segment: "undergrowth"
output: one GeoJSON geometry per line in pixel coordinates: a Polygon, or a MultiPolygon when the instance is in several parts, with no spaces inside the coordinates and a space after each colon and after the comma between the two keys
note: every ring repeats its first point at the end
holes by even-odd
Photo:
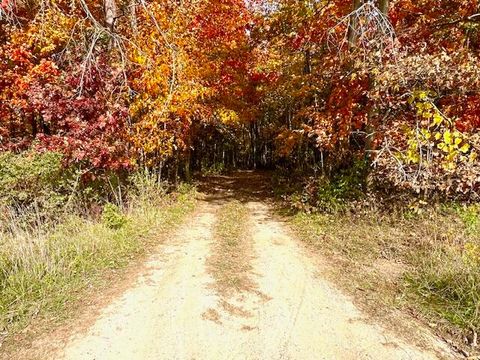
{"type": "MultiPolygon", "coordinates": [[[[135,175],[124,188],[111,188],[117,192],[111,196],[112,202],[85,204],[77,199],[74,204],[63,201],[63,208],[56,203],[55,218],[44,215],[47,207],[43,205],[39,215],[36,207],[23,207],[29,211],[29,216],[18,213],[18,206],[7,205],[19,200],[23,191],[30,197],[27,185],[14,178],[15,173],[11,172],[11,179],[4,179],[3,185],[17,190],[8,198],[3,195],[2,215],[0,219],[0,339],[22,329],[37,317],[61,318],[68,305],[81,298],[82,290],[97,281],[105,269],[121,269],[132,259],[142,253],[160,237],[181,222],[194,206],[194,187],[183,185],[173,192],[167,192],[164,186],[142,175],[135,175]]],[[[44,203],[50,203],[49,195],[45,194],[44,203]]],[[[44,174],[38,174],[42,179],[44,174]]],[[[53,187],[48,192],[55,191],[53,187]]]]}
{"type": "Polygon", "coordinates": [[[480,207],[476,205],[449,203],[436,204],[421,200],[410,199],[408,203],[398,201],[394,203],[380,199],[378,194],[355,194],[362,187],[361,182],[351,181],[352,177],[344,178],[340,175],[315,192],[316,200],[304,201],[301,206],[291,200],[309,191],[305,188],[283,197],[291,210],[287,212],[290,222],[301,239],[335,262],[336,279],[343,278],[345,286],[354,292],[360,291],[369,298],[390,307],[415,309],[423,315],[430,325],[452,334],[462,342],[473,332],[480,331],[480,207]],[[321,204],[315,206],[305,204],[321,204]]]}

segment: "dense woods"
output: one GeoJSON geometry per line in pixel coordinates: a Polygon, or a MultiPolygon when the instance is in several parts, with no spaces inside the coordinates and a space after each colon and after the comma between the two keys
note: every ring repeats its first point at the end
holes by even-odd
{"type": "Polygon", "coordinates": [[[3,0],[0,5],[0,144],[2,151],[18,153],[28,150],[36,152],[52,151],[62,154],[62,165],[80,167],[85,181],[109,172],[126,173],[141,168],[163,179],[189,178],[191,170],[234,167],[280,167],[329,176],[361,162],[366,164],[373,185],[383,189],[409,190],[427,196],[477,198],[480,180],[478,159],[480,115],[478,52],[480,43],[480,10],[477,0],[386,0],[374,1],[352,0],[298,1],[284,0],[207,0],[203,1],[111,0],[97,1],[3,0]]]}

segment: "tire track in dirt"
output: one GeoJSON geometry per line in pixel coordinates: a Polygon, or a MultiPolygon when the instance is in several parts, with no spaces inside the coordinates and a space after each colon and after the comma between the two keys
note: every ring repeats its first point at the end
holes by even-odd
{"type": "Polygon", "coordinates": [[[366,359],[437,359],[443,348],[440,343],[431,343],[436,352],[418,349],[379,326],[371,323],[353,304],[350,299],[343,295],[330,283],[323,279],[318,266],[299,243],[292,238],[283,224],[271,216],[268,205],[254,197],[248,198],[248,190],[237,191],[232,180],[228,185],[210,191],[216,196],[209,196],[200,201],[195,215],[172,236],[147,263],[146,270],[140,272],[136,284],[103,310],[93,326],[87,332],[73,335],[66,347],[53,358],[71,360],[134,360],[185,359],[210,360],[241,359],[255,360],[294,359],[304,360],[337,359],[353,360],[366,359]],[[219,209],[234,198],[249,209],[249,232],[248,276],[253,286],[241,288],[225,297],[215,289],[215,279],[207,265],[216,245],[214,229],[219,209]]]}
{"type": "Polygon", "coordinates": [[[147,270],[139,275],[136,285],[127,291],[104,310],[95,324],[88,330],[87,334],[79,334],[72,338],[63,355],[63,359],[99,359],[103,360],[140,359],[189,359],[198,355],[189,344],[209,342],[204,338],[209,331],[203,327],[206,322],[199,316],[207,308],[216,303],[217,299],[207,291],[207,286],[212,280],[205,270],[205,261],[209,252],[209,243],[212,237],[211,231],[218,205],[201,202],[198,206],[195,216],[178,230],[157,255],[151,257],[148,261],[147,270]]]}
{"type": "Polygon", "coordinates": [[[448,357],[446,349],[441,343],[431,345],[438,353],[422,350],[406,343],[378,325],[371,324],[346,296],[342,294],[330,283],[322,279],[317,266],[298,243],[289,236],[283,224],[271,217],[268,206],[260,202],[248,202],[254,224],[253,234],[257,257],[253,264],[255,271],[259,275],[256,280],[260,289],[272,299],[262,306],[258,321],[259,327],[256,335],[258,339],[258,353],[252,359],[390,359],[436,359],[440,356],[448,357]]]}

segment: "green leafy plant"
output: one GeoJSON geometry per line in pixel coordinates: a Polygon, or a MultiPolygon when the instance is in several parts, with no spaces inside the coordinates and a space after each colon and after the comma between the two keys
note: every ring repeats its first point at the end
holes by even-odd
{"type": "Polygon", "coordinates": [[[112,229],[119,229],[123,227],[127,223],[127,219],[125,215],[121,211],[117,205],[110,203],[106,203],[103,209],[102,216],[102,222],[107,226],[112,229]]]}

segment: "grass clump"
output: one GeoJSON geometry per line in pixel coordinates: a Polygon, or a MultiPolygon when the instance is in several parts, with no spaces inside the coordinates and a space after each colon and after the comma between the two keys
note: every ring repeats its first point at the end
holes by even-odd
{"type": "Polygon", "coordinates": [[[405,276],[408,290],[415,295],[415,299],[427,313],[431,313],[447,320],[451,323],[465,330],[480,331],[480,214],[477,205],[457,206],[448,209],[443,222],[439,225],[444,231],[442,240],[433,243],[429,253],[422,254],[419,258],[414,269],[405,276]],[[454,221],[459,225],[454,229],[449,228],[448,224],[454,221]],[[445,238],[454,236],[456,241],[445,241],[445,238]]]}
{"type": "Polygon", "coordinates": [[[432,206],[424,205],[423,209],[400,208],[387,211],[373,207],[353,212],[341,212],[333,214],[322,212],[311,214],[304,212],[298,212],[290,217],[290,221],[300,238],[328,257],[335,261],[334,275],[348,289],[355,293],[360,289],[363,296],[377,303],[400,308],[414,308],[423,313],[428,321],[462,339],[468,332],[480,330],[480,235],[478,206],[466,206],[452,205],[432,206]],[[347,271],[351,275],[346,278],[347,271]]]}
{"type": "Polygon", "coordinates": [[[104,205],[102,216],[102,220],[104,224],[108,227],[112,229],[120,229],[125,225],[127,221],[127,217],[122,213],[117,205],[110,203],[104,205]]]}
{"type": "Polygon", "coordinates": [[[82,290],[99,279],[104,270],[122,268],[134,257],[144,252],[159,237],[181,222],[194,206],[194,188],[184,188],[181,193],[173,192],[168,194],[163,191],[148,193],[145,187],[136,186],[122,203],[124,207],[107,202],[100,218],[94,213],[85,213],[80,209],[76,215],[69,210],[54,224],[30,223],[22,224],[23,219],[16,217],[15,210],[3,219],[0,235],[0,333],[14,333],[23,328],[35,317],[46,315],[61,319],[67,306],[81,297],[82,290]]]}
{"type": "Polygon", "coordinates": [[[475,329],[477,332],[480,328],[480,272],[478,263],[470,263],[454,249],[442,249],[442,251],[437,250],[432,256],[423,259],[418,268],[406,275],[407,287],[413,295],[415,299],[429,315],[437,315],[451,323],[465,330],[475,329]]]}

